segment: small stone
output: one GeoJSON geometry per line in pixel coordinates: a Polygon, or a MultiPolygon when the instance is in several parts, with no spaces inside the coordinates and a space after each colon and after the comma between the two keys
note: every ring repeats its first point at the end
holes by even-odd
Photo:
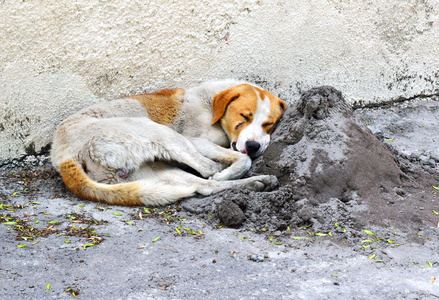
{"type": "Polygon", "coordinates": [[[397,187],[393,189],[395,190],[393,191],[395,191],[397,195],[403,196],[405,195],[405,191],[401,188],[397,187]]]}
{"type": "Polygon", "coordinates": [[[420,159],[419,158],[415,153],[412,153],[410,156],[410,157],[412,161],[416,161],[420,159]]]}
{"type": "Polygon", "coordinates": [[[258,255],[250,254],[249,256],[248,254],[248,259],[255,262],[263,262],[267,260],[268,260],[269,257],[267,255],[261,256],[263,255],[258,255]]]}

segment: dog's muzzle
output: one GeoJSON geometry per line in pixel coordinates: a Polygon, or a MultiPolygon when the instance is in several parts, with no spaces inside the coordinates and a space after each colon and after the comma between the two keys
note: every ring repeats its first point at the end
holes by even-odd
{"type": "Polygon", "coordinates": [[[247,141],[245,144],[245,148],[247,152],[248,155],[253,159],[259,156],[259,151],[261,146],[258,142],[252,141],[247,141]]]}
{"type": "MultiPolygon", "coordinates": [[[[245,144],[245,148],[242,152],[248,155],[253,159],[257,157],[261,154],[259,151],[261,147],[260,143],[259,143],[255,141],[246,141],[245,144]]],[[[236,146],[236,142],[234,142],[232,143],[232,147],[235,151],[239,151],[236,146]]]]}

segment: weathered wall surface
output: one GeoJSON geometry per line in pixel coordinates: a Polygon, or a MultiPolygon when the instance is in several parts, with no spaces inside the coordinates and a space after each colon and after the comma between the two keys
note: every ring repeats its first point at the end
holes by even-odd
{"type": "Polygon", "coordinates": [[[68,115],[87,105],[125,95],[168,87],[193,85],[205,80],[232,77],[256,82],[276,93],[290,103],[297,99],[300,92],[317,85],[332,85],[343,91],[347,100],[352,104],[387,101],[401,97],[438,93],[439,71],[439,4],[437,0],[360,1],[338,0],[315,0],[311,1],[289,0],[216,0],[178,1],[174,0],[54,1],[32,0],[23,1],[1,0],[0,8],[0,162],[47,150],[56,125],[68,115]]]}

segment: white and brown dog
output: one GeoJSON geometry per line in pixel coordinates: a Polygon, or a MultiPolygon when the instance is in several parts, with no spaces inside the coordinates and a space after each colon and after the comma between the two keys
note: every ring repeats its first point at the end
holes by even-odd
{"type": "Polygon", "coordinates": [[[137,95],[92,106],[82,110],[63,121],[56,131],[51,153],[53,165],[60,173],[67,187],[79,197],[116,205],[164,205],[195,194],[209,195],[233,187],[261,190],[272,189],[278,182],[274,176],[263,175],[240,179],[251,168],[251,158],[261,155],[270,142],[270,135],[286,108],[286,104],[271,93],[251,84],[232,80],[224,80],[206,83],[190,89],[165,90],[154,93],[137,95]],[[191,167],[192,173],[185,170],[181,166],[191,167]],[[194,175],[193,169],[203,177],[194,175]]]}

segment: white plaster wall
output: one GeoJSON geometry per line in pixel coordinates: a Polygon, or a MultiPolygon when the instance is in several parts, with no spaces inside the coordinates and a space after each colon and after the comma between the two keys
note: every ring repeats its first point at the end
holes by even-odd
{"type": "Polygon", "coordinates": [[[92,0],[84,1],[62,0],[28,0],[22,1],[0,0],[0,162],[44,151],[48,148],[56,125],[68,115],[89,104],[119,97],[125,95],[169,87],[193,85],[205,80],[231,77],[253,81],[276,93],[290,103],[297,99],[301,92],[316,85],[332,85],[343,91],[348,101],[353,104],[386,101],[423,94],[439,93],[439,0],[377,0],[373,1],[329,0],[196,0],[149,0],[92,0]]]}

